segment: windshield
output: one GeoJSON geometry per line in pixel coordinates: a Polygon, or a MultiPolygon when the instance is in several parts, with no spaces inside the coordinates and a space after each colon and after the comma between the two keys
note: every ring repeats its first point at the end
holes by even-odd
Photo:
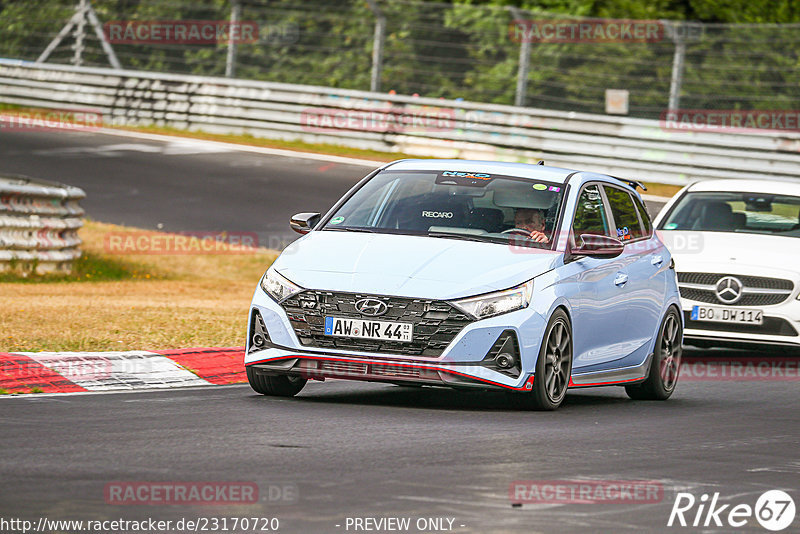
{"type": "Polygon", "coordinates": [[[800,197],[754,193],[710,192],[687,193],[673,208],[666,219],[661,223],[660,230],[687,230],[719,232],[762,234],[769,234],[793,237],[800,237],[800,197]]]}
{"type": "Polygon", "coordinates": [[[384,171],[375,176],[344,203],[324,225],[323,230],[375,232],[462,239],[500,243],[510,243],[551,249],[553,232],[556,227],[565,188],[564,184],[491,174],[449,171],[384,171]]]}

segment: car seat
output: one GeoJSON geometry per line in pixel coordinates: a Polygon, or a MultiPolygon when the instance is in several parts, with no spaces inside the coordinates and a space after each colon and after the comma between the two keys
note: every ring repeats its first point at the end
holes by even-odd
{"type": "Polygon", "coordinates": [[[502,210],[493,208],[473,208],[469,214],[468,225],[470,228],[486,230],[489,233],[500,233],[504,228],[504,214],[502,210]]]}
{"type": "Polygon", "coordinates": [[[468,199],[447,194],[414,196],[400,201],[393,212],[397,222],[397,227],[411,231],[420,232],[427,232],[431,226],[465,227],[469,212],[468,199]]]}
{"type": "Polygon", "coordinates": [[[730,205],[725,202],[719,201],[713,201],[707,203],[702,207],[700,216],[692,227],[693,230],[708,231],[720,231],[733,230],[735,227],[735,218],[730,205]]]}

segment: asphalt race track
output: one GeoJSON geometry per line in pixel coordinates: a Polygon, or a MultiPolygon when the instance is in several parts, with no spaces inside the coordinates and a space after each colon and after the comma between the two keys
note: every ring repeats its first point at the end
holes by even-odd
{"type": "Polygon", "coordinates": [[[166,231],[207,231],[256,232],[263,247],[275,248],[298,237],[288,226],[289,216],[302,211],[325,211],[354,184],[370,172],[371,168],[298,158],[267,156],[255,153],[209,149],[206,143],[177,138],[169,143],[104,134],[53,131],[29,133],[19,132],[0,134],[0,173],[13,173],[57,181],[80,187],[88,194],[81,204],[91,218],[100,221],[166,231]]]}
{"type": "MultiPolygon", "coordinates": [[[[370,167],[235,151],[210,151],[204,143],[178,137],[169,143],[97,133],[52,131],[29,133],[15,132],[0,135],[0,172],[21,174],[62,182],[83,188],[88,196],[80,203],[94,220],[151,229],[161,228],[165,231],[207,231],[256,232],[263,247],[276,248],[298,237],[288,226],[289,216],[304,211],[325,212],[343,194],[370,171],[370,167]]],[[[648,208],[656,213],[662,204],[650,202],[648,208]]]]}
{"type": "MultiPolygon", "coordinates": [[[[621,388],[573,390],[557,413],[526,412],[512,407],[503,392],[468,392],[330,380],[309,385],[293,400],[256,396],[247,385],[129,393],[0,397],[0,516],[28,519],[183,519],[238,517],[279,518],[279,533],[354,532],[347,519],[396,517],[452,519],[452,532],[731,532],[731,527],[666,527],[677,492],[719,495],[719,504],[753,504],[764,491],[784,487],[799,504],[800,382],[779,380],[726,381],[698,379],[682,382],[668,402],[631,402],[621,388]],[[126,505],[106,504],[105,485],[121,481],[185,482],[189,481],[252,482],[259,486],[259,504],[234,506],[126,505]],[[653,481],[664,489],[657,502],[525,504],[516,506],[508,491],[515,481],[653,481]]],[[[264,232],[269,242],[292,239],[287,217],[299,211],[323,211],[370,169],[336,163],[232,151],[210,152],[189,141],[159,142],[94,133],[37,133],[0,134],[0,171],[60,181],[84,188],[88,196],[82,203],[92,219],[168,231],[216,230],[264,232]]],[[[767,532],[753,519],[735,532],[767,532]]],[[[800,518],[785,532],[797,531],[800,518]]],[[[706,354],[693,350],[688,359],[706,354]]],[[[693,520],[697,507],[685,516],[693,520]]]]}
{"type": "MultiPolygon", "coordinates": [[[[329,381],[309,384],[296,399],[279,399],[255,395],[247,386],[97,395],[26,396],[0,399],[3,429],[0,437],[3,515],[73,519],[220,517],[225,516],[278,517],[283,533],[343,532],[347,517],[454,517],[454,532],[593,532],[700,531],[666,526],[676,491],[689,491],[697,497],[719,491],[721,503],[754,503],[758,494],[777,487],[796,488],[800,470],[796,382],[690,382],[679,384],[675,396],[667,402],[634,402],[619,388],[570,391],[562,408],[551,414],[510,409],[504,394],[329,381]],[[104,503],[104,485],[112,481],[247,481],[259,484],[262,503],[249,506],[113,506],[104,503]],[[653,504],[528,504],[513,508],[508,489],[515,480],[655,480],[664,485],[663,501],[653,504]]],[[[736,532],[766,532],[754,522],[736,532]]]]}

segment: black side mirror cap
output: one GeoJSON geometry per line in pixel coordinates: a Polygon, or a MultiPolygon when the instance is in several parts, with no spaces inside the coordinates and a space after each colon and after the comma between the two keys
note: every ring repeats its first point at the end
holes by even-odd
{"type": "Polygon", "coordinates": [[[608,236],[600,235],[585,234],[580,237],[580,244],[575,248],[571,249],[570,254],[573,256],[586,256],[596,258],[614,258],[619,256],[624,250],[624,244],[619,240],[608,236]]]}
{"type": "Polygon", "coordinates": [[[319,213],[300,213],[291,217],[290,222],[290,227],[296,232],[300,234],[308,234],[320,220],[321,216],[319,213]]]}

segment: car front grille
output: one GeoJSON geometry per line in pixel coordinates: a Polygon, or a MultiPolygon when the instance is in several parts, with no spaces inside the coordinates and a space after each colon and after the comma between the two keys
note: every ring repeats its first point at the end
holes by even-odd
{"type": "Polygon", "coordinates": [[[281,303],[296,334],[302,345],[312,347],[432,357],[439,356],[460,331],[473,320],[445,301],[311,290],[305,290],[281,303]],[[327,316],[357,319],[369,319],[413,324],[413,342],[405,342],[324,336],[324,323],[327,316]],[[387,305],[388,311],[379,317],[366,317],[355,309],[355,302],[363,298],[378,299],[387,305]]]}
{"type": "MultiPolygon", "coordinates": [[[[779,304],[787,299],[790,294],[744,294],[741,299],[734,304],[724,304],[735,306],[765,306],[779,304]]],[[[717,297],[715,291],[681,287],[680,292],[681,296],[687,299],[712,304],[720,305],[721,303],[717,297]]]]}
{"type": "Polygon", "coordinates": [[[787,300],[791,295],[795,285],[791,280],[743,275],[734,275],[711,273],[685,272],[678,272],[679,289],[682,297],[692,300],[705,303],[730,306],[766,306],[779,304],[787,300]],[[723,302],[716,297],[716,285],[722,277],[733,276],[742,282],[743,288],[742,297],[736,302],[732,304],[723,302]]]}
{"type": "Polygon", "coordinates": [[[679,283],[688,283],[706,285],[715,285],[722,278],[728,276],[733,276],[740,280],[745,287],[753,288],[774,289],[779,289],[791,292],[794,286],[792,280],[742,275],[721,274],[711,273],[683,272],[678,272],[678,279],[679,283]]]}

